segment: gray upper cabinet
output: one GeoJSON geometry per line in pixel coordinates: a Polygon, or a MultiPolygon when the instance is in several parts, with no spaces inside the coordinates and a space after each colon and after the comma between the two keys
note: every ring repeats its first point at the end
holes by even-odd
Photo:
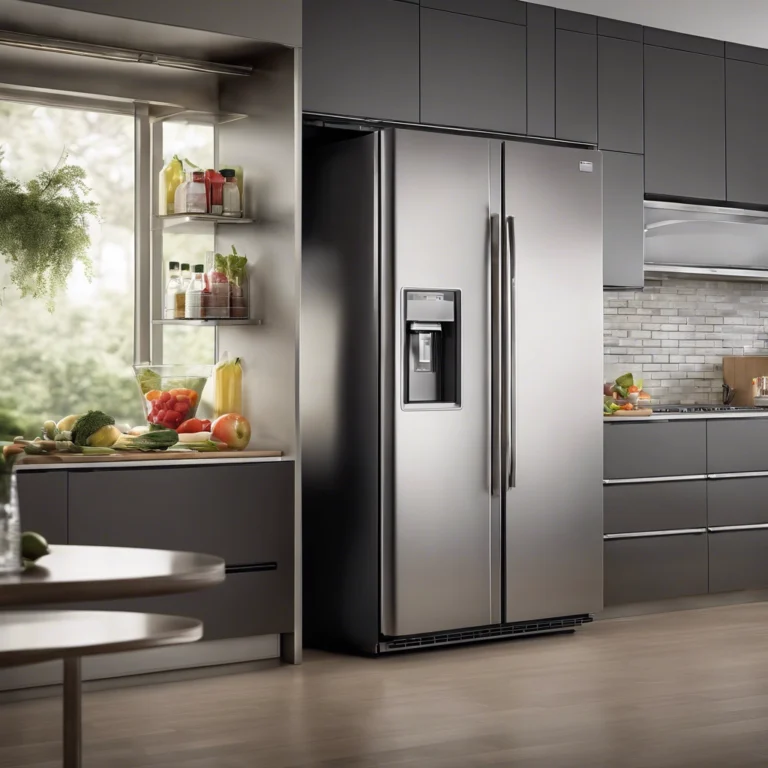
{"type": "Polygon", "coordinates": [[[524,25],[526,21],[527,4],[519,0],[421,0],[422,7],[453,12],[483,18],[524,25]]]}
{"type": "Polygon", "coordinates": [[[598,136],[597,113],[597,37],[593,34],[557,29],[555,35],[556,56],[555,63],[555,100],[556,138],[581,142],[596,144],[598,136]]]}
{"type": "Polygon", "coordinates": [[[725,156],[725,72],[724,59],[720,57],[645,45],[644,70],[645,112],[645,194],[717,200],[725,200],[726,187],[725,156]]]}
{"type": "Polygon", "coordinates": [[[603,151],[603,230],[604,287],[644,288],[644,211],[643,207],[644,185],[643,157],[640,155],[603,151]]]}
{"type": "Polygon", "coordinates": [[[561,9],[557,9],[555,19],[557,28],[595,35],[597,31],[597,17],[584,13],[561,9]]]}
{"type": "Polygon", "coordinates": [[[303,111],[337,115],[395,120],[417,123],[419,119],[419,7],[412,3],[386,0],[303,0],[303,111]]]}
{"type": "Polygon", "coordinates": [[[740,61],[726,60],[726,114],[727,200],[745,204],[768,205],[768,99],[768,66],[740,61]]]}
{"type": "Polygon", "coordinates": [[[644,149],[643,140],[643,47],[641,43],[601,36],[598,39],[598,145],[600,149],[642,154],[644,149]]]}
{"type": "Polygon", "coordinates": [[[429,9],[421,7],[421,122],[426,124],[526,134],[526,32],[524,26],[429,9]]]}

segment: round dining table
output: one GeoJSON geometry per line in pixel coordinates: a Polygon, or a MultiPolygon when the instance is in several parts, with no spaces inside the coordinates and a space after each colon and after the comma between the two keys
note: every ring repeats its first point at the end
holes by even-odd
{"type": "Polygon", "coordinates": [[[118,652],[195,641],[202,637],[202,622],[190,618],[143,613],[110,611],[18,610],[48,604],[162,595],[193,591],[217,585],[225,579],[225,561],[212,555],[152,549],[54,545],[48,554],[21,573],[0,575],[0,666],[13,666],[57,659],[63,660],[63,764],[65,768],[80,768],[82,759],[81,694],[81,656],[118,652]]]}

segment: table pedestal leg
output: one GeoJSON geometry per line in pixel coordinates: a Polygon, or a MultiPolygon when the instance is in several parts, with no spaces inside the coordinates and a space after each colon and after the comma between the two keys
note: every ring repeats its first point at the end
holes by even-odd
{"type": "Polygon", "coordinates": [[[63,659],[63,768],[81,768],[81,707],[82,703],[81,690],[81,659],[76,657],[63,659]]]}

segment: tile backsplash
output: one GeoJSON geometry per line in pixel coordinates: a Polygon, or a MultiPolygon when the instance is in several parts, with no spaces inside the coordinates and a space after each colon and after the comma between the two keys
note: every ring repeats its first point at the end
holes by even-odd
{"type": "Polygon", "coordinates": [[[647,283],[643,291],[604,292],[604,368],[607,381],[629,370],[642,380],[654,403],[720,403],[722,399],[722,357],[729,355],[768,355],[768,283],[718,282],[689,279],[666,279],[647,283]]]}

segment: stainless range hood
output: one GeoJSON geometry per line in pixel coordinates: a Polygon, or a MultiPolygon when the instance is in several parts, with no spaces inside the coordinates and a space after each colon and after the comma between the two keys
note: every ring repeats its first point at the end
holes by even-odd
{"type": "Polygon", "coordinates": [[[707,277],[719,280],[739,280],[768,281],[768,212],[666,202],[646,201],[644,205],[645,217],[645,277],[707,277]]]}

